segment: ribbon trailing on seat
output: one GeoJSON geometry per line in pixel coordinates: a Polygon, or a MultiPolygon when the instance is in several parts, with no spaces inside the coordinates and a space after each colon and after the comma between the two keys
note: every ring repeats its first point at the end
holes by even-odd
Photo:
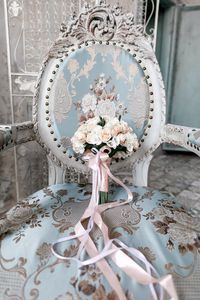
{"type": "Polygon", "coordinates": [[[120,300],[126,300],[125,294],[115,273],[107,262],[105,258],[109,256],[118,267],[123,271],[132,279],[141,284],[149,285],[153,300],[159,300],[163,299],[163,289],[166,290],[171,300],[178,300],[178,298],[171,275],[167,275],[159,279],[152,276],[153,272],[157,277],[158,275],[154,267],[150,264],[142,253],[135,248],[129,247],[119,240],[117,239],[110,239],[107,226],[103,221],[101,214],[108,209],[123,205],[131,202],[133,198],[132,194],[126,185],[112,174],[106,162],[109,158],[108,153],[104,153],[103,148],[99,151],[93,148],[92,151],[85,155],[84,157],[92,171],[93,178],[92,187],[92,195],[88,206],[78,223],[74,226],[75,234],[59,239],[52,244],[52,253],[58,258],[62,260],[74,260],[77,262],[78,268],[95,263],[104,275],[113,289],[117,294],[120,300]],[[101,178],[107,174],[114,181],[120,185],[126,190],[128,197],[126,201],[120,202],[112,202],[99,205],[99,191],[105,178],[101,178]],[[78,252],[76,257],[68,257],[60,255],[55,247],[59,244],[73,239],[79,239],[80,243],[78,252]],[[104,241],[104,249],[100,252],[98,251],[90,235],[90,233],[96,223],[101,231],[104,241]],[[86,250],[90,258],[84,261],[80,259],[83,250],[86,250]],[[127,252],[145,265],[145,270],[128,255],[126,254],[127,252]],[[161,290],[159,297],[155,289],[155,284],[160,284],[161,290]],[[83,222],[87,220],[88,221],[86,230],[84,227],[83,222]]]}

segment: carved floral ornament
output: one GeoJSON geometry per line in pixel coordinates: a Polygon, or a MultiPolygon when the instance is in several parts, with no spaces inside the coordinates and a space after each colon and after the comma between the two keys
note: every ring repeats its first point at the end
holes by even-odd
{"type": "Polygon", "coordinates": [[[86,6],[84,10],[80,13],[77,18],[74,14],[68,27],[65,23],[61,23],[60,36],[55,42],[49,52],[49,57],[60,57],[68,52],[69,47],[78,47],[82,44],[92,43],[97,42],[106,44],[113,43],[122,43],[134,48],[134,50],[140,52],[141,57],[149,58],[155,62],[155,57],[152,48],[152,36],[145,33],[144,26],[135,22],[134,15],[131,13],[124,13],[119,5],[112,6],[108,5],[103,2],[94,7],[86,6]]]}
{"type": "Polygon", "coordinates": [[[70,37],[68,36],[75,37],[78,41],[88,40],[92,40],[92,39],[104,41],[110,41],[111,39],[124,41],[128,39],[133,41],[133,36],[137,37],[144,34],[143,32],[144,30],[142,25],[136,25],[135,23],[133,14],[130,13],[126,14],[122,12],[122,8],[116,5],[113,7],[109,7],[111,6],[104,3],[101,4],[92,8],[87,6],[84,12],[81,13],[77,20],[74,16],[69,26],[63,23],[60,30],[61,32],[61,38],[70,37]]]}
{"type": "Polygon", "coordinates": [[[10,16],[13,17],[18,17],[22,11],[22,6],[20,1],[18,0],[11,0],[10,2],[9,0],[9,4],[8,11],[10,16]]]}

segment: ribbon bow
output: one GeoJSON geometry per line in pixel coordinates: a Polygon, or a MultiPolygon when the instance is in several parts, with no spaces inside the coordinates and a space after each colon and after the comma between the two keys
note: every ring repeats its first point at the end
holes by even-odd
{"type": "Polygon", "coordinates": [[[123,205],[131,202],[133,198],[131,191],[117,178],[111,173],[106,162],[109,158],[108,153],[105,153],[105,149],[98,150],[93,148],[91,152],[88,153],[82,158],[88,162],[88,166],[92,169],[93,176],[92,189],[92,195],[88,206],[81,218],[75,226],[75,234],[71,236],[62,238],[59,239],[52,244],[52,251],[55,256],[63,260],[74,260],[78,263],[78,268],[91,264],[96,263],[98,267],[104,275],[112,287],[116,292],[120,300],[126,300],[126,297],[117,277],[106,260],[104,259],[108,256],[112,259],[114,263],[130,277],[140,284],[149,285],[153,300],[163,299],[163,287],[170,296],[172,300],[179,300],[170,274],[158,279],[152,276],[152,272],[158,276],[157,272],[140,251],[134,248],[128,247],[124,243],[117,239],[110,239],[107,226],[103,221],[101,214],[108,209],[123,205]],[[128,197],[126,201],[120,202],[114,202],[98,205],[100,188],[103,180],[104,180],[104,174],[108,174],[111,179],[120,185],[126,190],[128,197]],[[66,257],[61,255],[57,252],[56,247],[58,244],[73,239],[79,239],[80,243],[78,252],[76,257],[66,257]],[[98,226],[102,233],[104,241],[104,249],[99,253],[92,239],[89,235],[95,224],[98,226]],[[145,265],[146,271],[124,252],[124,250],[139,260],[145,265]],[[81,261],[80,257],[83,250],[86,250],[90,258],[84,261],[81,261]],[[160,298],[159,299],[154,287],[154,284],[160,284],[161,288],[160,298]],[[88,220],[87,228],[85,229],[82,224],[84,220],[88,220]]]}

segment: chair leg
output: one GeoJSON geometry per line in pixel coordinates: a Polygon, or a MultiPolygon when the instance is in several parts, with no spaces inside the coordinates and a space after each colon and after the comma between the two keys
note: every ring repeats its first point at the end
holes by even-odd
{"type": "Polygon", "coordinates": [[[133,179],[133,185],[140,186],[147,186],[148,184],[148,173],[149,167],[151,160],[153,157],[153,155],[149,155],[149,156],[142,159],[137,160],[134,164],[133,167],[132,171],[133,179]]]}
{"type": "Polygon", "coordinates": [[[49,185],[60,184],[65,183],[65,179],[66,169],[63,168],[58,166],[48,157],[48,183],[49,185]]]}

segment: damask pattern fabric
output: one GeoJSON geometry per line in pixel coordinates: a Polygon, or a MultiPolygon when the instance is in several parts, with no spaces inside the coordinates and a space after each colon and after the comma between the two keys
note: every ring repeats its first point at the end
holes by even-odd
{"type": "MultiPolygon", "coordinates": [[[[51,251],[51,243],[61,237],[65,237],[73,233],[73,228],[80,218],[89,203],[91,186],[82,187],[76,184],[59,184],[44,189],[32,195],[8,212],[4,219],[0,223],[1,233],[5,232],[5,223],[9,222],[9,232],[2,234],[1,239],[0,270],[0,299],[37,299],[42,300],[47,299],[51,300],[72,299],[90,299],[95,300],[108,299],[112,300],[118,299],[114,291],[112,291],[106,280],[95,265],[91,265],[78,270],[75,262],[71,261],[64,262],[56,258],[51,251]]],[[[183,207],[177,204],[171,196],[148,188],[138,187],[130,187],[134,197],[133,201],[129,204],[106,211],[103,215],[104,222],[108,225],[110,237],[116,237],[129,246],[139,249],[153,265],[161,276],[167,273],[172,273],[175,277],[184,278],[194,273],[197,258],[197,254],[200,248],[200,222],[188,214],[183,207]]],[[[135,300],[150,299],[149,289],[132,281],[116,267],[108,257],[108,261],[118,276],[128,299],[133,299],[132,295],[135,295],[135,300]]],[[[61,244],[59,249],[60,253],[66,256],[73,256],[77,253],[79,242],[75,240],[61,244]]],[[[119,201],[127,199],[124,190],[117,187],[111,187],[110,201],[119,201]]],[[[103,246],[102,238],[98,229],[93,229],[92,236],[100,252],[103,246]]],[[[85,252],[82,259],[88,258],[85,252]]]]}
{"type": "Polygon", "coordinates": [[[79,49],[69,55],[64,61],[58,72],[55,83],[53,85],[49,103],[50,113],[53,128],[60,143],[66,148],[70,148],[70,138],[77,129],[79,122],[81,122],[98,115],[108,115],[112,117],[121,115],[123,118],[135,132],[140,139],[143,134],[147,122],[149,113],[149,99],[148,88],[142,68],[140,66],[130,53],[120,48],[112,46],[107,47],[104,45],[94,45],[79,49]]]}

